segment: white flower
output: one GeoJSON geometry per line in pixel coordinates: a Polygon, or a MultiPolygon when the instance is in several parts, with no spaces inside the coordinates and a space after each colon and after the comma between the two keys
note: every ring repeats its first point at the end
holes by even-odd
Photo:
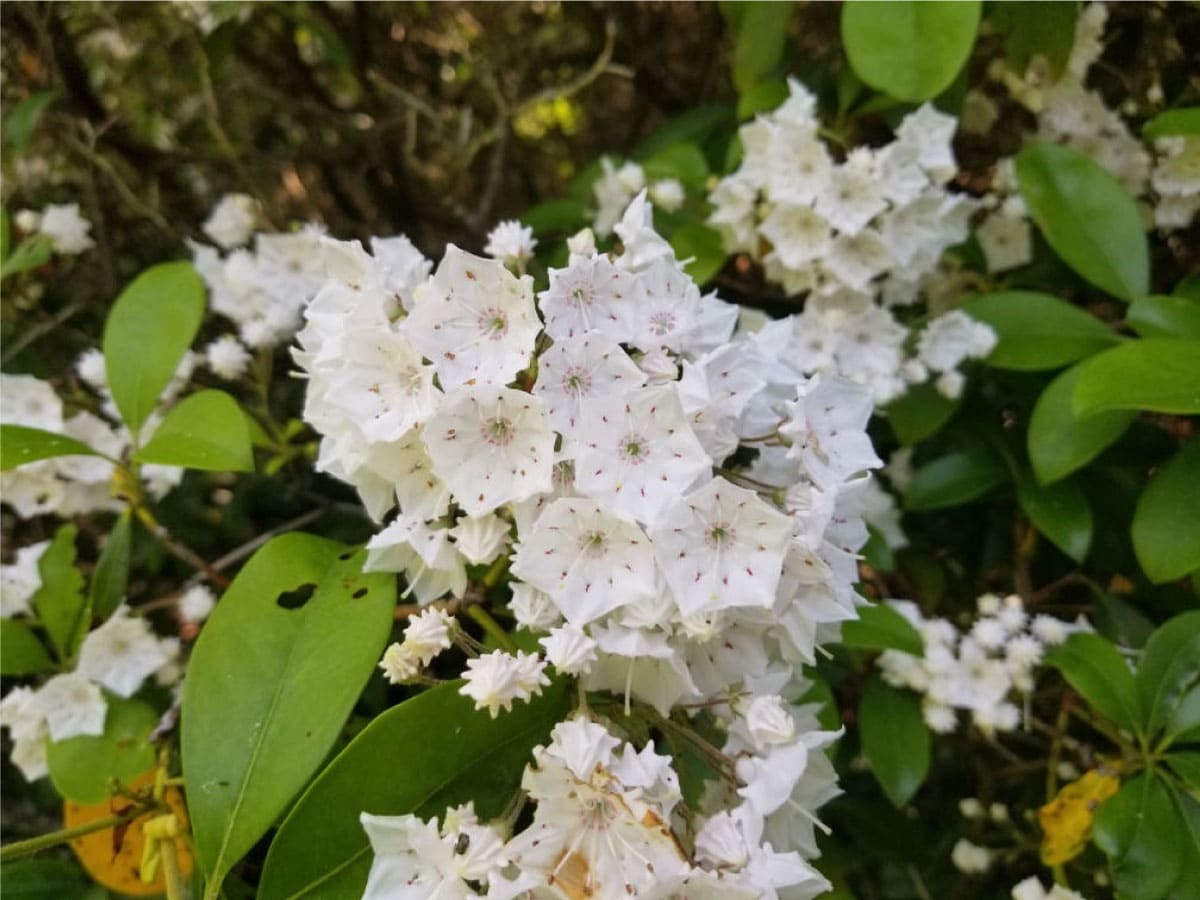
{"type": "Polygon", "coordinates": [[[593,331],[601,332],[617,342],[629,341],[633,333],[633,279],[624,271],[616,267],[604,256],[572,255],[566,268],[549,270],[549,287],[538,295],[539,306],[545,318],[546,333],[558,340],[593,331]]]}
{"type": "Polygon", "coordinates": [[[774,604],[783,562],[792,534],[792,519],[760,499],[755,493],[716,477],[699,489],[667,508],[650,532],[656,554],[683,615],[741,606],[769,607],[774,604]]]}
{"type": "Polygon", "coordinates": [[[1044,644],[1052,646],[1065,642],[1070,633],[1069,625],[1051,616],[1040,614],[1034,617],[1031,627],[1032,634],[1044,644]]]}
{"type": "Polygon", "coordinates": [[[667,212],[674,212],[682,206],[686,199],[684,187],[677,179],[662,179],[652,183],[649,188],[649,195],[652,203],[667,212]]]}
{"type": "Polygon", "coordinates": [[[107,378],[106,365],[103,352],[98,348],[90,348],[82,353],[76,361],[76,371],[81,379],[97,391],[101,391],[107,388],[107,378]]]}
{"type": "Polygon", "coordinates": [[[577,434],[576,485],[581,492],[609,504],[617,511],[643,522],[650,522],[685,490],[710,470],[711,460],[687,424],[676,392],[672,386],[641,388],[623,398],[591,401],[584,406],[583,421],[577,434]]]}
{"type": "Polygon", "coordinates": [[[473,256],[450,244],[436,274],[417,289],[415,307],[403,326],[406,333],[420,352],[432,361],[444,388],[469,384],[507,384],[529,363],[540,326],[532,300],[532,280],[527,276],[518,279],[499,262],[473,256]]]}
{"type": "Polygon", "coordinates": [[[146,679],[169,660],[158,639],[145,619],[129,616],[127,607],[121,607],[100,627],[88,633],[81,646],[76,671],[122,697],[130,697],[146,679]]]}
{"type": "Polygon", "coordinates": [[[534,631],[546,631],[561,623],[564,619],[557,607],[548,595],[528,584],[520,582],[515,582],[511,585],[512,595],[510,610],[519,626],[534,631]]]}
{"type": "Polygon", "coordinates": [[[464,561],[451,542],[448,529],[430,527],[419,518],[401,515],[388,527],[374,536],[367,544],[368,554],[364,571],[404,571],[409,592],[415,593],[420,604],[428,603],[449,593],[455,596],[462,596],[466,589],[467,579],[464,561]]]}
{"type": "Polygon", "coordinates": [[[567,624],[551,630],[549,635],[538,640],[545,650],[547,660],[561,673],[572,675],[587,674],[596,659],[596,643],[575,625],[567,624]]]}
{"type": "Polygon", "coordinates": [[[449,488],[467,515],[483,515],[508,502],[522,500],[550,490],[555,436],[549,426],[542,401],[528,394],[505,388],[478,387],[459,389],[448,394],[441,408],[429,420],[423,434],[434,472],[449,488]]]}
{"type": "Polygon", "coordinates": [[[959,840],[953,847],[951,857],[953,864],[962,872],[968,874],[977,874],[985,872],[990,868],[992,861],[992,853],[987,849],[973,844],[964,838],[959,840]]]}
{"type": "Polygon", "coordinates": [[[203,585],[196,585],[184,591],[177,603],[178,614],[184,622],[196,624],[204,621],[208,617],[215,605],[216,599],[210,589],[203,585]]]}
{"type": "Polygon", "coordinates": [[[39,226],[39,232],[50,239],[55,252],[70,255],[82,253],[95,245],[89,234],[91,225],[80,213],[79,203],[59,205],[49,205],[42,211],[39,226]]]}
{"type": "Polygon", "coordinates": [[[674,265],[674,252],[668,242],[653,227],[653,208],[648,201],[646,192],[642,191],[629,204],[614,230],[622,242],[623,250],[618,263],[627,271],[640,272],[656,262],[665,261],[674,265]]]}
{"type": "Polygon", "coordinates": [[[833,169],[827,181],[815,197],[815,209],[838,230],[849,235],[857,234],[872,219],[887,208],[887,202],[883,196],[873,154],[866,148],[856,148],[849,153],[845,162],[833,169]]]}
{"type": "Polygon", "coordinates": [[[789,421],[780,427],[779,431],[794,442],[787,455],[800,459],[810,476],[818,483],[841,482],[857,472],[882,465],[873,449],[865,428],[873,407],[869,394],[860,386],[841,378],[818,375],[800,389],[798,401],[788,404],[789,421]]]}
{"type": "Polygon", "coordinates": [[[533,695],[541,693],[541,687],[549,684],[549,679],[544,673],[545,663],[536,655],[517,650],[516,655],[497,650],[468,661],[463,677],[466,682],[459,692],[475,701],[476,709],[487,709],[492,718],[496,718],[501,708],[507,711],[511,709],[512,702],[517,699],[528,701],[533,695]]]}
{"type": "Polygon", "coordinates": [[[455,547],[471,564],[480,565],[491,563],[504,551],[509,541],[510,524],[493,514],[477,517],[465,516],[449,531],[455,542],[455,547]]]}
{"type": "Polygon", "coordinates": [[[246,194],[233,193],[224,195],[214,207],[208,218],[203,224],[202,229],[207,236],[224,249],[231,249],[245,244],[253,233],[258,209],[257,200],[246,194]]]}
{"type": "Polygon", "coordinates": [[[754,742],[757,749],[762,750],[773,744],[785,744],[794,740],[796,733],[795,722],[785,707],[782,698],[776,695],[760,695],[751,701],[745,713],[746,727],[754,742]]]}
{"type": "Polygon", "coordinates": [[[38,700],[38,696],[30,687],[14,687],[0,702],[0,726],[9,729],[13,747],[10,759],[27,781],[35,781],[48,774],[48,768],[46,748],[48,733],[45,716],[38,700]]]}
{"type": "Polygon", "coordinates": [[[989,215],[975,230],[975,235],[984,254],[989,272],[995,274],[1028,264],[1033,258],[1033,238],[1032,227],[1024,212],[1010,212],[1002,209],[989,215]]]}
{"type": "Polygon", "coordinates": [[[228,334],[216,339],[207,346],[204,352],[207,365],[216,375],[227,380],[234,380],[242,375],[249,364],[251,357],[249,352],[234,335],[228,334]]]}
{"type": "Polygon", "coordinates": [[[678,266],[673,257],[658,258],[647,264],[635,280],[633,312],[633,332],[628,341],[636,348],[649,352],[662,347],[681,352],[697,324],[700,304],[700,292],[694,281],[678,266]]]}
{"type": "Polygon", "coordinates": [[[544,401],[551,427],[567,436],[572,436],[580,420],[582,404],[590,398],[619,398],[645,384],[646,377],[619,345],[602,332],[588,332],[558,341],[538,358],[538,377],[532,392],[544,401]]]}
{"type": "Polygon", "coordinates": [[[49,545],[48,540],[17,549],[15,563],[0,566],[0,618],[9,618],[18,615],[31,613],[30,601],[42,584],[39,563],[41,556],[49,545]]]}
{"type": "Polygon", "coordinates": [[[547,594],[570,623],[581,626],[624,604],[632,604],[655,595],[656,589],[654,553],[646,536],[636,524],[616,515],[594,500],[578,498],[561,498],[550,504],[519,543],[512,565],[513,573],[547,594]]]}
{"type": "Polygon", "coordinates": [[[39,689],[33,699],[37,709],[44,716],[50,739],[55,742],[82,735],[97,736],[103,733],[107,706],[99,688],[78,671],[54,676],[39,689]]]}
{"type": "Polygon", "coordinates": [[[518,220],[507,220],[496,225],[488,235],[484,252],[508,266],[519,267],[531,258],[538,242],[533,237],[532,227],[522,225],[518,220]]]}
{"type": "Polygon", "coordinates": [[[457,872],[454,843],[443,840],[439,833],[436,820],[423,822],[414,816],[380,816],[362,813],[360,820],[368,836],[374,856],[363,896],[364,900],[460,900],[478,895],[464,881],[457,872]]]}

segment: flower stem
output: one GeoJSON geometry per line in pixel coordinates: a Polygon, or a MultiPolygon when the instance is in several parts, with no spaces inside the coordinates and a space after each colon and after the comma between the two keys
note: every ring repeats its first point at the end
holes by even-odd
{"type": "Polygon", "coordinates": [[[510,637],[483,606],[476,604],[466,607],[465,614],[481,626],[486,634],[492,637],[499,647],[507,652],[512,653],[518,649],[510,637]]]}
{"type": "Polygon", "coordinates": [[[140,804],[120,813],[72,827],[59,830],[27,839],[10,843],[0,848],[0,861],[7,861],[39,852],[88,834],[116,827],[129,822],[151,809],[152,805],[140,804]]]}

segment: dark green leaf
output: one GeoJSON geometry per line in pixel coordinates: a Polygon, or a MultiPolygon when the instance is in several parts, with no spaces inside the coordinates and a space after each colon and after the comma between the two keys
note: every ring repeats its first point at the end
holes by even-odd
{"type": "Polygon", "coordinates": [[[69,455],[101,455],[85,444],[68,436],[20,425],[4,424],[0,426],[0,471],[6,471],[28,463],[50,458],[69,455]]]}
{"type": "Polygon", "coordinates": [[[0,619],[0,674],[5,676],[37,674],[48,671],[55,666],[46,648],[33,631],[28,624],[17,619],[0,619]]]}
{"type": "Polygon", "coordinates": [[[39,558],[38,565],[42,584],[32,598],[32,604],[51,641],[60,660],[67,661],[73,657],[88,626],[83,590],[84,579],[75,566],[76,550],[75,546],[76,528],[68,523],[58,529],[50,545],[39,558]]]}
{"type": "Polygon", "coordinates": [[[96,736],[83,736],[48,743],[47,758],[51,778],[57,791],[65,798],[81,804],[97,804],[109,797],[108,781],[112,778],[125,785],[154,766],[156,755],[155,747],[148,739],[159,720],[159,714],[143,701],[109,697],[103,734],[96,736]]]}
{"type": "Polygon", "coordinates": [[[1132,604],[1118,596],[1105,592],[1101,592],[1096,595],[1097,606],[1093,616],[1097,629],[1116,643],[1133,648],[1141,648],[1154,630],[1154,623],[1132,604]]]}
{"type": "Polygon", "coordinates": [[[1046,654],[1046,663],[1060,670],[1070,685],[1094,708],[1121,728],[1135,733],[1142,720],[1140,699],[1133,675],[1122,656],[1110,642],[1096,634],[1075,633],[1064,643],[1053,648],[1046,654]]]}
{"type": "Polygon", "coordinates": [[[203,390],[185,398],[170,410],[149,441],[137,454],[138,461],[196,469],[222,471],[253,471],[253,456],[250,434],[245,415],[231,395],[219,390],[203,390]]]}
{"type": "Polygon", "coordinates": [[[48,237],[38,234],[24,238],[0,266],[0,280],[4,278],[40,267],[50,260],[52,253],[52,242],[48,237]]]}
{"type": "Polygon", "coordinates": [[[1020,506],[1038,530],[1065,554],[1077,562],[1082,563],[1091,544],[1093,528],[1093,514],[1085,493],[1075,481],[1062,481],[1050,486],[1039,485],[1032,477],[1026,475],[1018,483],[1017,495],[1020,506]]]}
{"type": "Polygon", "coordinates": [[[130,511],[125,509],[118,517],[103,546],[89,585],[89,598],[93,617],[102,621],[112,615],[124,598],[127,587],[131,555],[133,526],[130,511]]]}
{"type": "Polygon", "coordinates": [[[198,862],[212,883],[219,885],[227,871],[263,836],[324,760],[375,665],[390,633],[395,600],[392,576],[362,573],[363,552],[352,552],[334,542],[299,532],[275,537],[250,559],[214,610],[193,650],[183,689],[181,746],[184,777],[191,786],[189,808],[198,862]]]}
{"type": "Polygon", "coordinates": [[[1152,582],[1161,583],[1180,578],[1200,568],[1200,442],[1200,438],[1193,438],[1175,457],[1153,475],[1140,497],[1134,514],[1131,531],[1134,549],[1140,564],[1152,582]]]}
{"type": "Polygon", "coordinates": [[[1003,36],[1006,55],[1013,71],[1023,74],[1034,56],[1041,56],[1049,62],[1051,71],[1056,78],[1062,73],[1073,47],[1079,3],[1075,2],[1059,2],[1053,0],[1014,0],[993,5],[989,18],[1003,36]]]}
{"type": "Polygon", "coordinates": [[[448,806],[473,800],[481,820],[500,814],[517,790],[533,747],[545,743],[553,726],[566,715],[569,704],[565,682],[555,683],[530,704],[518,704],[495,720],[475,708],[472,702],[458,694],[461,682],[452,682],[425,692],[390,709],[372,721],[316,779],[290,812],[271,845],[260,889],[260,900],[305,897],[354,900],[361,898],[372,856],[358,817],[363,812],[386,815],[415,814],[423,818],[440,817],[448,806]]]}
{"type": "Polygon", "coordinates": [[[739,20],[736,27],[736,40],[733,58],[733,82],[739,93],[745,92],[779,67],[787,44],[788,28],[794,8],[793,2],[776,2],[772,0],[758,0],[739,4],[739,20]]]}
{"type": "Polygon", "coordinates": [[[658,151],[642,163],[647,179],[652,181],[662,179],[676,179],[684,185],[697,189],[703,189],[708,173],[708,166],[704,155],[696,145],[691,143],[680,143],[658,151]]]}
{"type": "Polygon", "coordinates": [[[1175,616],[1157,629],[1149,638],[1139,662],[1136,681],[1140,696],[1146,734],[1153,735],[1171,719],[1187,691],[1200,680],[1200,611],[1175,616]]]}
{"type": "Polygon", "coordinates": [[[988,365],[998,368],[1032,371],[1054,369],[1090,355],[1120,342],[1121,338],[1102,322],[1086,312],[1053,296],[1031,292],[1005,292],[979,296],[963,305],[962,310],[974,318],[991,326],[997,335],[997,343],[985,361],[988,365]]]}
{"type": "Polygon", "coordinates": [[[642,160],[666,148],[682,142],[702,143],[716,131],[732,127],[735,121],[733,108],[727,104],[710,104],[693,108],[667,121],[647,137],[637,148],[634,155],[636,159],[642,160]]]}
{"type": "Polygon", "coordinates": [[[906,618],[890,606],[881,603],[858,608],[859,620],[844,622],[842,628],[842,642],[845,646],[879,650],[895,649],[917,656],[923,655],[923,642],[920,635],[906,618]]]}
{"type": "Polygon", "coordinates": [[[1057,376],[1041,393],[1032,411],[1027,436],[1027,448],[1034,473],[1041,484],[1050,484],[1083,467],[1123,435],[1136,416],[1132,411],[1117,410],[1101,413],[1081,419],[1074,415],[1074,395],[1081,371],[1081,365],[1076,365],[1057,376]]]}
{"type": "Polygon", "coordinates": [[[1156,295],[1135,300],[1127,311],[1127,321],[1142,337],[1169,337],[1200,340],[1200,303],[1191,298],[1168,295],[1156,295]]]}
{"type": "Polygon", "coordinates": [[[841,35],[850,64],[863,82],[896,98],[915,102],[932,98],[950,86],[969,58],[975,40],[982,4],[973,0],[938,3],[925,3],[902,0],[880,3],[863,0],[848,0],[842,8],[841,35]]]}
{"type": "Polygon", "coordinates": [[[571,234],[589,224],[590,220],[587,207],[581,202],[571,199],[561,199],[544,202],[528,209],[520,217],[522,222],[533,229],[534,234],[540,236],[550,234],[571,234]]]}
{"type": "Polygon", "coordinates": [[[1200,789],[1200,752],[1190,751],[1181,751],[1168,754],[1165,758],[1170,767],[1189,784],[1200,789]]]}
{"type": "Polygon", "coordinates": [[[1143,773],[1130,780],[1100,806],[1093,824],[1093,842],[1110,857],[1110,870],[1117,893],[1132,900],[1161,900],[1177,879],[1181,867],[1184,836],[1178,832],[1174,808],[1169,791],[1153,773],[1143,773]]]}
{"type": "Polygon", "coordinates": [[[1149,292],[1150,270],[1148,245],[1136,204],[1111,174],[1091,159],[1075,151],[1053,143],[1035,142],[1026,146],[1016,159],[1017,180],[1031,215],[1056,253],[1081,277],[1115,297],[1129,301],[1149,292]]]}
{"type": "Polygon", "coordinates": [[[1180,854],[1179,875],[1166,896],[1166,900],[1195,900],[1196,885],[1200,883],[1200,803],[1194,797],[1167,784],[1175,809],[1175,830],[1179,838],[1178,843],[1183,846],[1180,854]]]}
{"type": "Polygon", "coordinates": [[[786,100],[789,94],[786,82],[782,80],[770,80],[756,84],[740,94],[737,106],[737,116],[740,121],[748,120],[761,113],[775,109],[786,100]]]}
{"type": "Polygon", "coordinates": [[[1073,408],[1077,416],[1086,417],[1098,412],[1115,409],[1131,409],[1185,415],[1200,413],[1200,342],[1163,338],[1145,338],[1102,352],[1085,362],[1074,393],[1073,408]]]}
{"type": "Polygon", "coordinates": [[[175,262],[157,265],[141,273],[117,298],[105,324],[103,346],[109,387],[125,422],[135,434],[156,406],[163,390],[173,376],[181,359],[192,343],[204,314],[204,284],[189,262],[175,262]]]}
{"type": "Polygon", "coordinates": [[[1144,139],[1151,140],[1168,136],[1191,136],[1200,135],[1200,107],[1190,107],[1163,111],[1152,118],[1143,126],[1142,133],[1144,139]]]}
{"type": "Polygon", "coordinates": [[[29,142],[44,110],[54,98],[54,91],[42,91],[34,94],[14,107],[4,119],[4,141],[13,153],[21,153],[29,142]]]}
{"type": "Polygon", "coordinates": [[[963,504],[982,496],[1007,479],[1008,472],[1002,460],[986,447],[979,446],[950,453],[922,466],[915,471],[905,496],[905,508],[915,511],[924,511],[963,504]]]}
{"type": "Polygon", "coordinates": [[[924,781],[929,769],[931,756],[931,739],[923,718],[920,701],[915,694],[890,687],[874,674],[865,684],[858,713],[863,751],[875,776],[894,805],[901,807],[910,800],[924,781]]]}
{"type": "Polygon", "coordinates": [[[704,224],[693,222],[685,225],[675,231],[671,236],[670,242],[677,258],[684,260],[690,260],[685,267],[686,272],[699,284],[704,284],[717,274],[725,264],[726,256],[719,233],[704,224]]]}
{"type": "Polygon", "coordinates": [[[951,418],[960,405],[961,399],[950,399],[941,394],[931,382],[913,386],[897,399],[888,404],[883,411],[898,440],[905,446],[918,443],[938,432],[951,418]]]}
{"type": "Polygon", "coordinates": [[[1178,703],[1169,714],[1165,731],[1172,742],[1193,742],[1200,741],[1200,684],[1196,684],[1186,691],[1178,703]]]}
{"type": "Polygon", "coordinates": [[[1172,296],[1185,298],[1200,302],[1200,273],[1194,273],[1181,279],[1175,286],[1172,291],[1172,296]]]}
{"type": "Polygon", "coordinates": [[[6,862],[0,868],[0,880],[6,900],[106,900],[108,893],[103,889],[91,883],[79,868],[67,859],[45,855],[6,862]]]}

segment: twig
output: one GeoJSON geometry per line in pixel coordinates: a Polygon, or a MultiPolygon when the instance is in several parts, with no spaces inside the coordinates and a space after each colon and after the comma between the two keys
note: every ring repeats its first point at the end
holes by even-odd
{"type": "Polygon", "coordinates": [[[120,813],[69,828],[65,828],[46,834],[11,843],[0,848],[0,860],[7,861],[35,853],[70,841],[78,837],[126,824],[154,808],[155,804],[142,803],[134,806],[120,813]]]}

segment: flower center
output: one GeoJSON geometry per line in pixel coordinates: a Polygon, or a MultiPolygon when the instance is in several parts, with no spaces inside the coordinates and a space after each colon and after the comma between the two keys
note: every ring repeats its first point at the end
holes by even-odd
{"type": "Polygon", "coordinates": [[[500,417],[486,419],[482,424],[481,431],[484,441],[492,446],[503,447],[511,443],[515,433],[514,427],[510,420],[500,417]]]}
{"type": "Polygon", "coordinates": [[[487,307],[480,315],[478,319],[478,327],[483,334],[493,340],[498,340],[507,334],[509,326],[507,315],[500,309],[493,307],[487,307]]]}
{"type": "Polygon", "coordinates": [[[726,524],[722,523],[718,523],[709,526],[705,534],[705,543],[711,548],[715,549],[727,546],[734,540],[735,536],[733,528],[726,524]]]}
{"type": "Polygon", "coordinates": [[[635,433],[631,433],[623,437],[619,445],[619,453],[629,462],[636,465],[642,463],[649,456],[650,450],[645,438],[635,433]]]}
{"type": "Polygon", "coordinates": [[[675,315],[669,312],[664,311],[655,313],[650,316],[649,322],[652,332],[657,336],[663,336],[673,331],[676,324],[675,315]]]}
{"type": "Polygon", "coordinates": [[[592,379],[590,374],[585,368],[574,366],[565,371],[562,382],[565,393],[573,394],[580,396],[590,393],[592,385],[592,379]]]}

